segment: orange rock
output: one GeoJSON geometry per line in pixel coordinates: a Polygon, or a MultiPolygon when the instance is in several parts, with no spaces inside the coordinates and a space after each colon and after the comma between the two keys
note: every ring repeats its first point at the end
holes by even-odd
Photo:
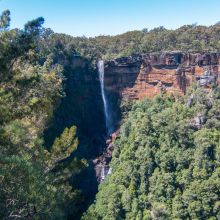
{"type": "MultiPolygon", "coordinates": [[[[121,97],[130,100],[138,100],[146,98],[152,98],[162,91],[171,94],[177,94],[182,95],[186,93],[187,87],[196,82],[203,74],[208,69],[213,74],[218,75],[220,58],[220,54],[216,53],[207,53],[187,54],[176,52],[171,53],[157,54],[147,54],[139,56],[130,57],[117,59],[105,64],[105,90],[112,91],[119,93],[121,97]]],[[[220,81],[218,78],[216,82],[220,81]]]]}

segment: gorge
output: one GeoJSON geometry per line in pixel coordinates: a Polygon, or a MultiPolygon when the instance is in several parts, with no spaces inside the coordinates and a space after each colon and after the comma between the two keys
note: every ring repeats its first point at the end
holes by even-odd
{"type": "Polygon", "coordinates": [[[92,70],[88,61],[80,57],[74,57],[65,72],[66,79],[64,88],[66,96],[62,101],[55,113],[54,121],[45,134],[45,137],[51,138],[51,144],[56,136],[57,137],[64,128],[73,124],[77,125],[79,132],[79,148],[77,152],[78,157],[85,157],[89,162],[89,167],[77,177],[73,183],[75,187],[81,190],[86,199],[85,208],[93,200],[97,190],[98,183],[104,180],[110,169],[109,165],[114,147],[114,142],[119,136],[119,130],[122,118],[121,105],[123,101],[133,102],[137,100],[142,100],[146,98],[151,99],[155,96],[161,93],[165,93],[182,96],[187,92],[187,88],[193,84],[197,84],[208,90],[214,85],[219,82],[219,69],[220,53],[194,53],[168,52],[166,53],[157,53],[137,55],[128,57],[124,57],[108,61],[98,61],[96,70],[92,70]]]}
{"type": "MultiPolygon", "coordinates": [[[[120,220],[124,219],[149,220],[174,219],[205,219],[216,220],[220,219],[220,85],[220,22],[210,26],[196,25],[185,25],[174,30],[158,27],[151,30],[130,31],[116,36],[78,37],[53,32],[50,28],[43,27],[44,18],[40,17],[26,23],[22,29],[10,28],[10,11],[5,9],[0,16],[0,219],[7,220],[21,219],[68,220],[120,220]]],[[[104,22],[105,28],[109,26],[104,22]]]]}
{"type": "MultiPolygon", "coordinates": [[[[192,53],[170,52],[159,54],[160,53],[146,54],[121,58],[109,61],[98,63],[98,72],[103,74],[104,78],[100,77],[102,94],[105,89],[107,95],[104,95],[104,106],[107,124],[113,123],[115,132],[111,138],[107,140],[107,148],[103,155],[99,157],[95,160],[96,174],[99,181],[104,179],[103,176],[103,169],[105,169],[105,175],[107,175],[109,168],[109,163],[111,159],[111,155],[113,150],[113,146],[112,142],[117,138],[119,131],[116,132],[120,125],[121,121],[121,114],[120,103],[124,100],[130,101],[141,100],[146,98],[151,99],[162,92],[175,95],[176,96],[186,94],[188,88],[193,84],[197,84],[209,90],[214,85],[219,84],[219,74],[220,54],[215,52],[211,53],[192,53]],[[112,112],[106,113],[106,102],[108,102],[110,111],[112,112]]],[[[110,137],[113,133],[109,133],[110,137]]]]}
{"type": "MultiPolygon", "coordinates": [[[[172,213],[169,209],[169,204],[174,200],[164,199],[164,194],[168,194],[173,190],[179,193],[178,189],[184,191],[185,186],[181,186],[183,180],[174,177],[173,172],[179,173],[176,163],[181,164],[187,172],[190,172],[189,162],[193,166],[197,166],[197,160],[202,160],[197,158],[197,150],[193,156],[193,160],[186,158],[187,150],[191,146],[190,137],[183,141],[185,131],[187,136],[191,131],[195,132],[200,130],[219,126],[213,124],[212,120],[214,116],[206,112],[216,106],[213,99],[216,87],[219,83],[219,68],[220,54],[215,52],[211,53],[191,53],[169,52],[161,54],[146,54],[135,56],[121,58],[105,62],[105,84],[106,98],[114,113],[118,112],[120,114],[111,118],[114,122],[115,128],[119,130],[111,135],[111,138],[107,139],[105,152],[94,161],[97,178],[101,185],[95,201],[94,205],[90,206],[85,219],[95,216],[103,217],[103,216],[126,219],[135,218],[141,209],[140,219],[161,219],[156,216],[162,216],[167,220],[168,213],[172,213]],[[171,111],[170,107],[165,105],[164,109],[157,105],[157,99],[152,99],[159,94],[166,94],[170,95],[171,99],[167,98],[168,103],[176,98],[181,97],[186,94],[189,87],[196,86],[201,89],[201,93],[188,95],[187,103],[180,101],[182,105],[188,107],[181,107],[192,109],[196,102],[201,102],[204,106],[197,107],[192,117],[187,120],[188,126],[181,121],[182,117],[189,117],[191,109],[186,115],[183,110],[180,117],[175,111],[179,111],[177,106],[174,103],[172,118],[167,118],[166,114],[171,111]],[[132,102],[145,99],[152,100],[153,111],[149,110],[149,116],[145,118],[147,109],[151,109],[151,101],[138,102],[132,110],[122,127],[120,129],[121,117],[119,107],[121,102],[125,100],[132,102]],[[169,140],[176,141],[180,146],[181,151],[180,155],[173,155],[173,148],[169,140]],[[171,135],[168,139],[168,143],[164,143],[163,135],[166,135],[170,128],[172,130],[171,135]],[[141,196],[147,192],[151,195],[147,198],[141,196]],[[131,208],[133,203],[138,207],[135,211],[131,208]],[[156,191],[159,186],[154,184],[160,184],[162,180],[160,191],[156,191]],[[137,129],[136,136],[132,135],[133,130],[137,129]],[[121,212],[117,212],[119,206],[123,207],[121,212]],[[153,162],[155,154],[157,158],[157,163],[153,162]],[[151,122],[157,129],[151,129],[151,122]],[[168,130],[163,131],[163,126],[166,126],[168,130]],[[104,213],[99,207],[106,208],[104,213]],[[149,180],[145,179],[147,175],[151,176],[149,180]],[[161,117],[160,122],[156,122],[158,117],[161,117]],[[171,160],[167,163],[168,158],[177,158],[171,160]],[[177,138],[175,128],[179,133],[177,138]],[[113,161],[111,161],[113,151],[114,149],[113,161]],[[164,154],[166,159],[162,164],[164,154]],[[159,152],[151,154],[149,151],[159,152]],[[145,207],[152,211],[145,211],[145,207]],[[159,112],[164,111],[165,116],[159,112]],[[159,114],[154,118],[153,114],[159,114]],[[158,201],[155,205],[152,201],[158,201]],[[135,117],[136,122],[132,124],[135,117]],[[107,180],[104,179],[110,174],[107,180]],[[149,143],[144,142],[149,139],[149,143]],[[167,175],[163,180],[163,175],[167,175]],[[187,160],[187,164],[183,165],[187,160]],[[164,186],[168,186],[167,190],[164,186]],[[111,209],[107,209],[110,205],[111,209]],[[178,183],[171,183],[175,181],[178,183]]],[[[184,215],[184,211],[178,212],[180,208],[178,207],[177,211],[172,210],[173,216],[183,216],[183,219],[190,215],[192,211],[184,215]]],[[[182,201],[187,201],[194,200],[187,197],[183,194],[182,201]]],[[[212,157],[210,153],[205,150],[208,157],[212,157]]],[[[194,176],[189,178],[195,178],[195,184],[199,184],[194,176]]],[[[211,141],[211,137],[207,137],[207,141],[211,141]]],[[[172,206],[176,205],[177,201],[175,201],[172,206]]],[[[182,211],[186,206],[181,206],[182,211]]],[[[198,142],[201,143],[197,147],[201,146],[202,142],[198,142]]]]}

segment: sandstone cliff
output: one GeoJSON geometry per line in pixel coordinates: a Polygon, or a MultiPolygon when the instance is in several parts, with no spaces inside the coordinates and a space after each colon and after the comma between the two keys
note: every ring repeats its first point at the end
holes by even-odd
{"type": "MultiPolygon", "coordinates": [[[[177,95],[182,95],[186,93],[187,87],[196,82],[198,85],[209,89],[214,85],[219,83],[219,73],[220,53],[186,53],[172,52],[174,53],[152,54],[147,54],[136,56],[120,58],[105,63],[105,89],[109,103],[111,116],[111,117],[116,130],[119,126],[120,118],[120,103],[122,99],[135,100],[140,100],[146,98],[152,98],[162,91],[166,93],[177,95]]],[[[98,158],[94,160],[97,177],[99,181],[102,181],[109,170],[109,164],[114,147],[113,143],[119,134],[119,130],[113,134],[112,137],[106,142],[107,146],[106,151],[98,158]]]]}
{"type": "Polygon", "coordinates": [[[207,87],[211,86],[214,83],[218,82],[218,76],[220,57],[220,53],[186,53],[172,52],[174,53],[152,54],[145,54],[143,55],[117,59],[105,63],[105,87],[108,92],[117,92],[122,98],[135,99],[152,98],[163,90],[168,93],[179,94],[184,94],[188,86],[194,82],[207,87]]]}

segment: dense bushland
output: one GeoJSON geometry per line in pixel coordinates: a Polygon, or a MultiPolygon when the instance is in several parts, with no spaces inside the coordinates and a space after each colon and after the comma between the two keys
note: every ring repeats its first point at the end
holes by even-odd
{"type": "Polygon", "coordinates": [[[119,139],[115,143],[115,147],[111,164],[112,172],[100,186],[95,202],[89,209],[83,219],[165,219],[218,219],[220,215],[219,209],[220,205],[220,200],[219,196],[220,190],[220,114],[219,110],[220,106],[220,90],[218,86],[213,91],[208,92],[200,88],[191,89],[187,97],[175,99],[172,97],[163,94],[150,101],[147,100],[134,104],[130,112],[121,129],[121,134],[119,139]]]}
{"type": "Polygon", "coordinates": [[[47,150],[44,146],[42,135],[48,120],[52,117],[53,111],[61,97],[64,96],[62,85],[64,78],[62,73],[63,69],[60,65],[54,64],[50,57],[40,57],[40,53],[38,53],[38,43],[41,37],[43,29],[41,27],[44,21],[42,17],[27,23],[23,30],[9,30],[10,16],[10,11],[4,11],[1,17],[0,24],[0,219],[62,219],[77,212],[77,207],[80,200],[80,193],[72,188],[69,183],[69,179],[74,173],[78,173],[86,165],[86,161],[71,157],[71,153],[76,150],[78,143],[76,135],[76,127],[73,126],[64,130],[61,136],[56,139],[51,149],[47,150]]]}
{"type": "Polygon", "coordinates": [[[94,38],[78,37],[73,38],[69,36],[63,35],[57,35],[55,36],[61,38],[75,49],[75,51],[91,59],[96,60],[97,58],[110,59],[137,54],[153,52],[174,51],[191,52],[220,51],[220,23],[209,27],[205,26],[190,25],[186,25],[179,28],[175,30],[169,30],[163,27],[154,28],[153,30],[131,31],[120,35],[112,36],[99,36],[94,38]]]}

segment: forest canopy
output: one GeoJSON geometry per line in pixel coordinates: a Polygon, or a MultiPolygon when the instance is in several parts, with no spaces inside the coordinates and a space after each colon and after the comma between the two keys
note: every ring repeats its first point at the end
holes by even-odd
{"type": "Polygon", "coordinates": [[[68,38],[69,43],[72,44],[76,51],[82,55],[87,57],[91,59],[99,58],[108,59],[106,60],[137,54],[157,52],[170,51],[194,52],[215,51],[220,51],[220,24],[218,23],[210,27],[193,24],[194,25],[185,25],[179,28],[174,30],[170,30],[163,27],[158,27],[148,31],[149,30],[144,29],[141,31],[131,31],[120,35],[112,36],[100,36],[92,38],[80,37],[67,37],[66,35],[62,35],[66,39],[68,38]]]}
{"type": "Polygon", "coordinates": [[[85,160],[80,160],[70,155],[77,149],[78,144],[78,140],[76,136],[76,127],[72,126],[64,130],[59,138],[58,136],[50,150],[44,147],[43,132],[55,109],[60,99],[65,95],[63,91],[63,68],[60,64],[55,64],[49,54],[39,52],[39,42],[42,37],[43,30],[42,25],[45,20],[41,17],[27,23],[22,30],[15,29],[9,30],[10,20],[10,11],[4,11],[0,17],[0,219],[66,219],[67,217],[77,213],[78,209],[78,204],[81,200],[80,191],[73,189],[69,179],[87,165],[85,160]],[[68,208],[71,204],[72,209],[68,208]]]}
{"type": "Polygon", "coordinates": [[[121,133],[120,138],[116,140],[111,164],[112,172],[100,186],[95,202],[89,209],[82,219],[86,220],[101,219],[107,220],[120,219],[211,219],[219,219],[220,215],[220,200],[219,196],[220,190],[220,110],[220,90],[218,86],[210,93],[200,88],[195,88],[190,91],[188,96],[176,100],[173,96],[159,95],[151,101],[147,100],[134,104],[127,118],[121,128],[121,133]],[[187,101],[193,97],[192,103],[187,101]]]}

